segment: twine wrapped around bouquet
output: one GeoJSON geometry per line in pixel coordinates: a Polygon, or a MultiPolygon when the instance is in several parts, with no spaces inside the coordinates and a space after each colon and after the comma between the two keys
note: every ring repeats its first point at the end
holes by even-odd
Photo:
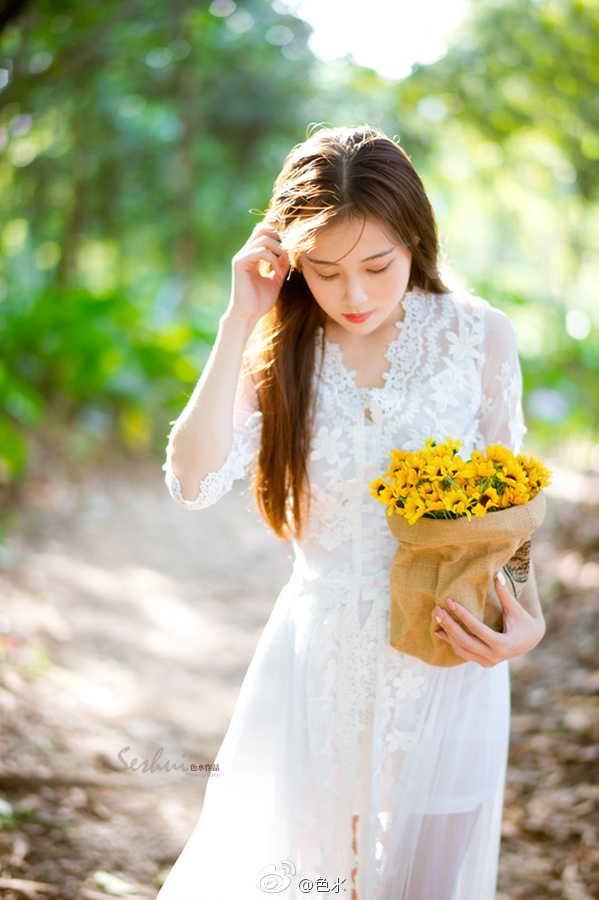
{"type": "Polygon", "coordinates": [[[480,518],[435,519],[423,517],[412,524],[404,517],[393,515],[387,517],[388,526],[399,544],[390,571],[391,606],[390,613],[390,643],[396,649],[436,666],[451,667],[466,661],[455,653],[449,644],[433,636],[439,627],[435,617],[435,607],[439,605],[452,615],[445,601],[449,596],[458,602],[480,621],[496,631],[502,631],[502,607],[494,587],[494,577],[501,569],[517,598],[528,579],[530,560],[530,534],[542,523],[545,512],[545,497],[542,492],[529,502],[501,510],[495,510],[480,518]]]}

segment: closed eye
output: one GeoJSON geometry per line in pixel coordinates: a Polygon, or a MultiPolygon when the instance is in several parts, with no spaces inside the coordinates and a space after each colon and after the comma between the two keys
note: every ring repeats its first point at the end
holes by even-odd
{"type": "MultiPolygon", "coordinates": [[[[390,267],[391,263],[388,264],[378,269],[367,269],[366,271],[370,274],[378,275],[383,273],[390,267]]],[[[335,273],[330,275],[325,275],[317,271],[316,273],[318,277],[323,280],[331,280],[337,278],[339,273],[335,273]]]]}
{"type": "Polygon", "coordinates": [[[380,274],[384,272],[388,269],[391,264],[392,263],[388,263],[388,264],[381,268],[374,270],[376,269],[369,269],[367,270],[369,274],[380,274]]]}

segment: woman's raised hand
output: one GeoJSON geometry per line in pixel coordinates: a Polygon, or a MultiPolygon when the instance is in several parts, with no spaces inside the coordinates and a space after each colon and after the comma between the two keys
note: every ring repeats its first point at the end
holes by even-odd
{"type": "Polygon", "coordinates": [[[290,268],[290,261],[282,247],[279,235],[271,226],[263,222],[255,227],[249,239],[243,247],[233,258],[232,266],[233,274],[231,299],[227,313],[246,319],[254,324],[274,306],[280,290],[290,268]]]}
{"type": "Polygon", "coordinates": [[[233,284],[230,304],[220,323],[217,339],[195,390],[172,430],[169,451],[172,468],[180,483],[181,497],[194,500],[198,495],[199,486],[209,473],[218,471],[226,459],[232,447],[234,406],[243,355],[250,335],[258,320],[273,307],[290,266],[289,260],[274,229],[263,222],[253,230],[248,242],[233,258],[233,284]]]}

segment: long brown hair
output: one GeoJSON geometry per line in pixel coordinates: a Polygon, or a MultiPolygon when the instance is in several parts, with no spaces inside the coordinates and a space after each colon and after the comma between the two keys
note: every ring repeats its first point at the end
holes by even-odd
{"type": "Polygon", "coordinates": [[[447,293],[438,269],[438,239],[433,211],[420,179],[404,150],[376,129],[366,126],[355,129],[321,129],[290,152],[276,181],[266,219],[278,232],[293,265],[272,310],[261,320],[259,349],[250,364],[253,371],[258,372],[257,393],[263,418],[261,445],[254,486],[261,514],[279,537],[300,537],[309,502],[307,466],[312,433],[314,406],[313,388],[317,330],[325,319],[301,272],[301,254],[311,248],[318,230],[346,219],[375,220],[391,237],[408,247],[413,257],[408,289],[417,288],[430,293],[447,293]]]}

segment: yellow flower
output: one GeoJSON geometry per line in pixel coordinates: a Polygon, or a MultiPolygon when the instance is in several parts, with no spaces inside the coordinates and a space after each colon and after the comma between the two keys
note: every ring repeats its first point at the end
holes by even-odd
{"type": "Polygon", "coordinates": [[[444,443],[437,444],[431,436],[422,449],[416,452],[394,449],[389,455],[390,463],[387,471],[369,485],[372,496],[387,506],[388,515],[395,512],[413,523],[423,516],[438,518],[457,518],[465,515],[470,519],[471,515],[484,516],[487,512],[524,503],[531,499],[550,482],[551,474],[536,457],[516,456],[509,449],[499,445],[488,445],[486,455],[475,449],[467,462],[457,454],[463,443],[446,436],[444,443]]]}
{"type": "Polygon", "coordinates": [[[528,481],[526,473],[520,464],[516,460],[506,461],[506,463],[497,469],[496,476],[499,480],[509,485],[515,485],[520,484],[525,485],[528,481]]]}
{"type": "Polygon", "coordinates": [[[474,514],[480,517],[484,515],[491,509],[500,507],[501,503],[500,497],[495,489],[491,487],[489,487],[480,494],[476,499],[476,503],[473,509],[474,514]]]}
{"type": "Polygon", "coordinates": [[[473,453],[471,459],[465,464],[464,471],[464,477],[480,479],[493,476],[495,473],[495,467],[492,461],[488,460],[479,453],[473,453]]]}
{"type": "Polygon", "coordinates": [[[444,479],[447,475],[454,476],[459,468],[458,460],[452,456],[446,455],[441,455],[428,459],[424,467],[424,471],[430,478],[437,479],[444,479]]]}
{"type": "Polygon", "coordinates": [[[371,495],[379,499],[380,503],[389,503],[393,498],[393,489],[382,476],[374,481],[369,486],[371,495]]]}
{"type": "Polygon", "coordinates": [[[412,492],[405,502],[404,511],[403,513],[410,524],[413,524],[426,513],[426,506],[423,500],[414,492],[412,492]]]}
{"type": "Polygon", "coordinates": [[[443,499],[443,505],[446,511],[453,513],[457,518],[466,515],[470,521],[471,515],[468,505],[468,499],[461,490],[454,489],[446,494],[443,499]]]}
{"type": "Polygon", "coordinates": [[[446,436],[445,439],[445,445],[450,453],[455,456],[463,445],[463,441],[454,439],[450,437],[446,436]]]}
{"type": "Polygon", "coordinates": [[[398,470],[402,465],[407,455],[407,452],[394,449],[391,454],[387,454],[391,457],[391,462],[389,468],[389,472],[393,472],[398,470]]]}
{"type": "Polygon", "coordinates": [[[535,456],[527,457],[522,454],[517,457],[526,472],[530,484],[534,492],[533,497],[541,489],[551,484],[551,473],[535,456]]]}
{"type": "Polygon", "coordinates": [[[509,462],[514,460],[514,455],[512,451],[502,445],[496,444],[498,445],[487,445],[486,452],[486,457],[490,460],[500,462],[509,462]]]}

